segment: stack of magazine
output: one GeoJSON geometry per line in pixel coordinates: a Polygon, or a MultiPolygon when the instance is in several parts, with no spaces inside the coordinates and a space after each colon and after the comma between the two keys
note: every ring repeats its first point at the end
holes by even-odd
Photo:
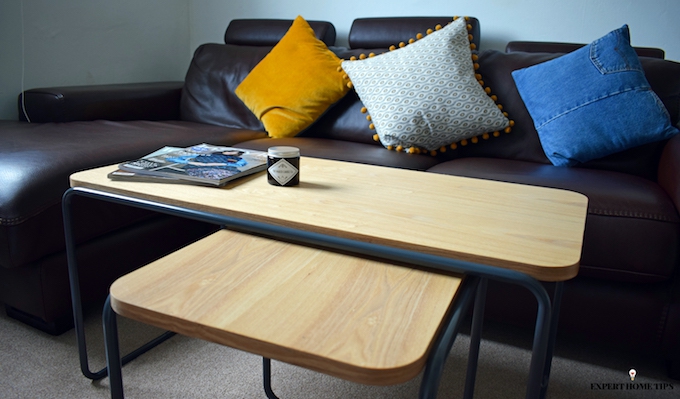
{"type": "Polygon", "coordinates": [[[164,147],[139,159],[119,164],[119,169],[112,172],[107,176],[113,180],[195,184],[220,187],[235,179],[261,171],[265,170],[267,166],[267,152],[212,145],[204,143],[185,148],[173,147],[164,147]]]}

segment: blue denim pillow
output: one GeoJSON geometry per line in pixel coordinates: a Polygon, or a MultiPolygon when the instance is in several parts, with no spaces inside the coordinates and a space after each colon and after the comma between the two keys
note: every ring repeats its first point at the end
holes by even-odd
{"type": "Polygon", "coordinates": [[[545,153],[555,166],[571,166],[647,143],[669,138],[678,133],[678,129],[672,126],[668,112],[647,81],[635,50],[631,47],[628,26],[624,25],[590,44],[573,52],[552,60],[512,72],[513,77],[520,95],[532,118],[545,153]]]}

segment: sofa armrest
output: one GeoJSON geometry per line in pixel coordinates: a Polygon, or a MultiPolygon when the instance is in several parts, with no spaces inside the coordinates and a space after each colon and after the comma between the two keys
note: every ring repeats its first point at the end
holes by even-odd
{"type": "Polygon", "coordinates": [[[40,88],[28,90],[18,96],[18,102],[19,120],[41,123],[52,122],[90,121],[99,119],[120,121],[133,120],[180,120],[179,106],[183,86],[183,82],[157,82],[155,83],[141,83],[40,88]]]}
{"type": "Polygon", "coordinates": [[[658,173],[658,182],[669,195],[675,205],[676,209],[680,212],[680,135],[676,135],[668,141],[662,153],[659,164],[658,173]]]}

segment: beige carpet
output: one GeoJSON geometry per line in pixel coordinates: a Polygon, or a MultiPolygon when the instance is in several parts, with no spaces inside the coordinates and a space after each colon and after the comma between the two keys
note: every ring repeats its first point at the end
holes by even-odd
{"type": "MultiPolygon", "coordinates": [[[[126,398],[266,398],[262,388],[261,358],[247,353],[181,336],[176,336],[123,368],[126,398]]],[[[74,330],[54,338],[8,318],[3,313],[0,317],[0,399],[31,398],[109,398],[108,379],[92,383],[80,374],[74,330]]],[[[595,346],[559,339],[548,396],[553,399],[680,398],[680,382],[666,378],[663,364],[656,360],[595,346]],[[633,387],[627,374],[631,367],[637,368],[638,376],[633,387]],[[602,389],[596,390],[594,384],[601,384],[602,389]]],[[[529,365],[531,335],[499,326],[487,326],[481,352],[477,387],[475,398],[504,399],[524,397],[527,370],[529,365]]],[[[417,398],[420,377],[401,385],[389,387],[376,387],[356,384],[274,361],[272,365],[274,390],[281,399],[292,398],[417,398]]],[[[438,398],[457,398],[462,396],[468,337],[461,333],[447,362],[438,398]]],[[[90,312],[86,318],[92,368],[104,366],[104,360],[100,318],[98,312],[90,312]]],[[[124,352],[156,335],[158,330],[119,318],[120,334],[124,352]]]]}

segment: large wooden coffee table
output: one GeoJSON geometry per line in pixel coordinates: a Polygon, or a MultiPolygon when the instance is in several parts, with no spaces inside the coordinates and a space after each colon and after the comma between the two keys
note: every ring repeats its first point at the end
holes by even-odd
{"type": "MultiPolygon", "coordinates": [[[[71,176],[72,189],[64,196],[65,219],[70,220],[69,197],[81,195],[160,211],[224,225],[231,229],[268,236],[265,240],[275,247],[293,245],[293,253],[313,253],[326,257],[329,250],[352,254],[341,264],[363,264],[359,258],[370,256],[380,260],[374,266],[397,271],[404,264],[441,273],[447,287],[445,295],[429,299],[447,301],[435,324],[441,335],[451,313],[451,298],[455,297],[459,281],[450,277],[451,273],[510,282],[524,286],[536,296],[539,306],[527,397],[540,397],[545,391],[553,342],[557,312],[551,311],[550,299],[539,281],[558,283],[556,292],[561,293],[562,282],[577,275],[581,251],[587,203],[583,195],[569,191],[303,157],[301,161],[301,184],[296,187],[277,187],[269,185],[262,174],[240,179],[221,189],[185,185],[121,182],[111,181],[105,177],[115,166],[100,168],[77,173],[71,176]]],[[[135,285],[117,282],[112,289],[112,303],[118,313],[149,321],[158,315],[130,304],[120,289],[135,285]]],[[[211,297],[197,296],[195,308],[211,307],[211,297]]],[[[179,272],[184,263],[179,252],[170,259],[179,272]]],[[[215,249],[221,239],[211,238],[199,244],[215,249]]],[[[483,289],[478,291],[475,312],[483,308],[483,289]]],[[[472,335],[477,334],[482,320],[476,312],[472,335]]],[[[329,367],[302,365],[342,376],[329,367]]],[[[135,272],[141,275],[158,267],[152,264],[135,272]]],[[[214,316],[221,320],[237,316],[223,314],[223,308],[214,316]]],[[[249,260],[257,262],[257,251],[248,251],[249,260]]],[[[232,239],[244,236],[231,232],[220,232],[232,239]]],[[[75,268],[75,256],[69,256],[69,268],[75,268]]],[[[177,324],[174,329],[184,333],[190,332],[177,324]]],[[[73,251],[72,239],[67,236],[67,246],[73,251]]],[[[331,358],[312,354],[318,365],[319,358],[331,358]]],[[[271,354],[255,348],[254,353],[271,354]]],[[[317,316],[318,323],[330,322],[317,316]]],[[[558,295],[553,305],[560,305],[558,295]]],[[[332,251],[333,260],[340,255],[332,251]]],[[[329,278],[335,274],[328,268],[329,278]]],[[[298,314],[306,314],[301,306],[298,314]]],[[[261,339],[247,337],[257,343],[261,339]]],[[[426,349],[434,344],[425,342],[426,349]]],[[[428,291],[425,285],[417,289],[428,291]]]]}

